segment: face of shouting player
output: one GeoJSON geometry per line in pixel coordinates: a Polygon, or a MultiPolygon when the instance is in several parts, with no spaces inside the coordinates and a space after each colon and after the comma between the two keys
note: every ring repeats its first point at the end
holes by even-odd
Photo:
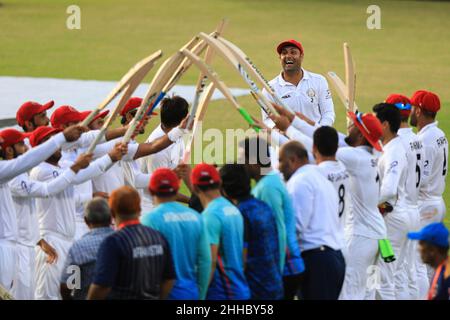
{"type": "Polygon", "coordinates": [[[284,72],[291,73],[293,73],[300,72],[303,59],[303,55],[299,49],[297,47],[293,46],[286,46],[282,48],[280,55],[281,66],[282,66],[284,72]]]}

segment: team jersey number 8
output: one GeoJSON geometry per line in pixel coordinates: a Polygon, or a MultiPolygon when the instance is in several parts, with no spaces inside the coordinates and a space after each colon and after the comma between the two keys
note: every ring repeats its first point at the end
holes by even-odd
{"type": "Polygon", "coordinates": [[[343,184],[342,183],[339,187],[338,191],[339,201],[339,217],[341,217],[345,209],[345,188],[343,184]]]}

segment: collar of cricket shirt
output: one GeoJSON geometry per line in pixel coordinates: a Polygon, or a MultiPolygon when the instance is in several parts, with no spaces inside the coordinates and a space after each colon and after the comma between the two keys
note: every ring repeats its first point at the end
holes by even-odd
{"type": "MultiPolygon", "coordinates": [[[[289,82],[285,81],[282,75],[282,73],[281,71],[278,77],[278,84],[281,86],[295,86],[295,85],[289,82]]],[[[310,79],[310,75],[309,72],[302,68],[301,69],[303,72],[303,76],[299,83],[304,80],[308,80],[310,79]]]]}

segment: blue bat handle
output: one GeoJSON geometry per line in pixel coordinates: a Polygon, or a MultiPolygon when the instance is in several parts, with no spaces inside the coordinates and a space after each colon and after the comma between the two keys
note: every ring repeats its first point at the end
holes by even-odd
{"type": "Polygon", "coordinates": [[[147,113],[148,116],[150,116],[161,100],[165,97],[166,93],[162,91],[157,98],[153,104],[153,105],[147,113]]]}

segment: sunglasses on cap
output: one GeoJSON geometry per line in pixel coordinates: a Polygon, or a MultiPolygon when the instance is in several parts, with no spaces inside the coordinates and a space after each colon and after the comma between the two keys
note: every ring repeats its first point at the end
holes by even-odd
{"type": "Polygon", "coordinates": [[[411,110],[411,104],[407,103],[407,104],[400,103],[396,103],[395,106],[400,110],[411,110]]]}

